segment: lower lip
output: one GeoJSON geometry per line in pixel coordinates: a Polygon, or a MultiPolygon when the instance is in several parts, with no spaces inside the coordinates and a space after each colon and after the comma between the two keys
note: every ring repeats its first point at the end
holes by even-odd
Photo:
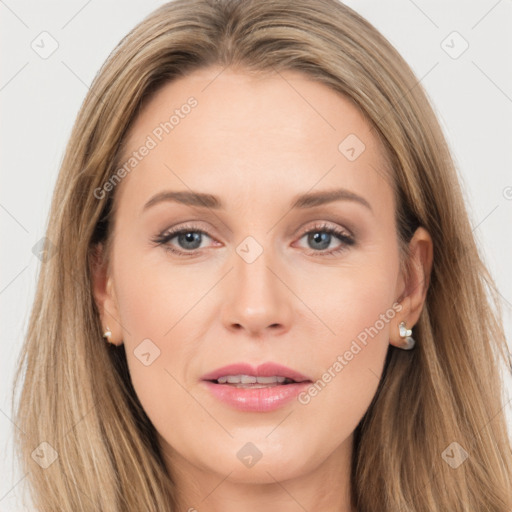
{"type": "Polygon", "coordinates": [[[251,412],[267,412],[275,410],[283,406],[288,403],[309,386],[312,382],[307,382],[273,386],[264,388],[239,388],[224,384],[219,384],[209,381],[203,381],[209,390],[216,398],[229,405],[242,411],[251,412]]]}

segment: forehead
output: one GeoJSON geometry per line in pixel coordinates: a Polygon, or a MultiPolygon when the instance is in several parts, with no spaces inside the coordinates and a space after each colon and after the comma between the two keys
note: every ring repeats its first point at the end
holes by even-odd
{"type": "Polygon", "coordinates": [[[191,189],[208,192],[226,197],[228,203],[239,206],[261,194],[269,200],[317,189],[344,186],[356,192],[385,196],[384,186],[390,189],[390,177],[386,155],[370,125],[351,101],[327,86],[295,71],[258,74],[212,66],[164,84],[143,108],[130,129],[118,167],[124,165],[128,172],[116,191],[116,201],[124,203],[123,197],[139,207],[148,196],[163,187],[182,190],[191,189]]]}

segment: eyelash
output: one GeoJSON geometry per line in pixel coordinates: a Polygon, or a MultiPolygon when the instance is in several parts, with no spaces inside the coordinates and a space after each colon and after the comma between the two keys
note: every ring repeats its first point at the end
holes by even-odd
{"type": "MultiPolygon", "coordinates": [[[[348,249],[348,247],[355,244],[354,238],[346,233],[346,231],[330,226],[325,223],[315,225],[300,235],[299,240],[311,233],[327,233],[336,237],[343,244],[335,249],[320,251],[311,250],[307,253],[315,256],[319,255],[323,257],[335,256],[348,249]]],[[[186,257],[192,257],[197,255],[198,249],[187,251],[178,250],[169,245],[170,240],[180,235],[192,232],[201,234],[213,238],[204,231],[195,225],[191,224],[172,230],[163,232],[151,240],[158,246],[162,246],[166,251],[179,256],[186,257]]]]}

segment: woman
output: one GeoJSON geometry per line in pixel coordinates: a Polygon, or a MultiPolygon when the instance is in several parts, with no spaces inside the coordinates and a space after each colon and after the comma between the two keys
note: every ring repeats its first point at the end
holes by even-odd
{"type": "Polygon", "coordinates": [[[55,190],[46,237],[57,248],[43,266],[17,379],[26,366],[16,420],[24,434],[17,439],[37,510],[161,511],[166,510],[229,510],[436,511],[509,511],[512,506],[512,455],[503,416],[499,362],[507,353],[494,286],[478,254],[449,151],[431,106],[411,70],[394,49],[368,22],[336,0],[176,0],[157,9],[121,41],[96,77],[77,118],[55,190]]]}

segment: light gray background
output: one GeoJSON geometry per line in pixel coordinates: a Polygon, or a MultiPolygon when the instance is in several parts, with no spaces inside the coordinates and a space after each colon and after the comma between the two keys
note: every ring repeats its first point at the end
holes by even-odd
{"type": "MultiPolygon", "coordinates": [[[[11,431],[17,427],[11,421],[10,397],[13,371],[27,323],[40,262],[31,249],[43,236],[51,196],[66,143],[77,112],[94,76],[116,43],[138,22],[163,2],[135,0],[121,2],[92,0],[46,1],[0,0],[2,58],[0,84],[2,157],[0,199],[1,253],[0,294],[1,316],[0,411],[0,511],[19,511],[25,476],[13,467],[11,431]],[[58,42],[58,49],[45,60],[31,48],[32,44],[50,48],[49,36],[39,36],[45,30],[58,42]]],[[[508,339],[512,340],[512,273],[510,269],[512,249],[512,138],[512,0],[447,1],[405,0],[352,0],[347,3],[370,21],[394,44],[411,66],[432,100],[458,165],[475,233],[499,288],[505,308],[505,323],[508,339]],[[470,45],[465,52],[453,59],[464,47],[464,40],[470,45]]],[[[503,411],[511,424],[510,403],[503,411]]],[[[512,387],[507,379],[509,394],[512,387]]]]}

